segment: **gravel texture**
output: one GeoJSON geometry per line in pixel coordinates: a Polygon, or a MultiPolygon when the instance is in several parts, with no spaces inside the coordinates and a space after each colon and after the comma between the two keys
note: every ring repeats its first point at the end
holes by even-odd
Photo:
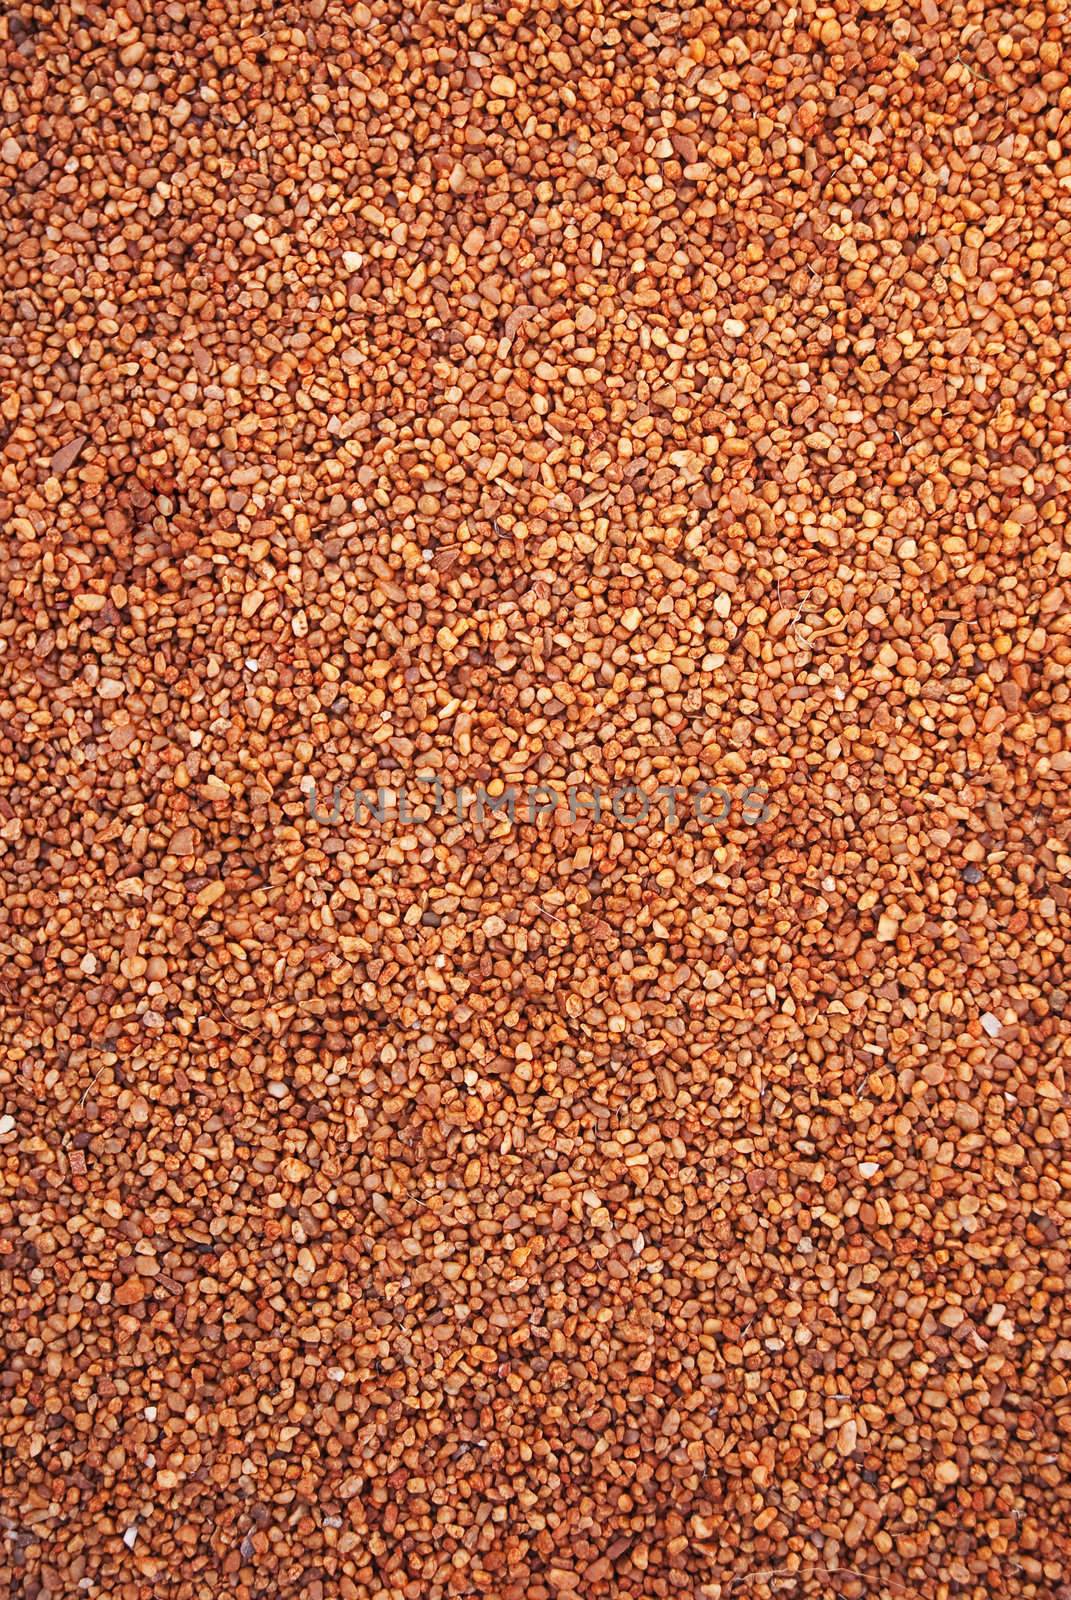
{"type": "Polygon", "coordinates": [[[758,1],[753,7],[351,3],[11,3],[0,19],[0,212],[6,229],[0,319],[0,1580],[18,1600],[773,1600],[1069,1600],[1071,1589],[1070,807],[1071,27],[1065,6],[758,1]],[[763,816],[697,823],[689,797],[709,785],[764,794],[763,816]],[[412,811],[331,815],[332,786],[408,791],[412,811]],[[513,786],[558,796],[534,821],[501,809],[513,786]],[[630,785],[630,816],[583,802],[630,785]]]}

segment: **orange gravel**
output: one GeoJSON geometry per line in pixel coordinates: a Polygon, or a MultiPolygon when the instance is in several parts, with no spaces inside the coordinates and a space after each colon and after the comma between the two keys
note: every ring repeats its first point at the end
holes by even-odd
{"type": "Polygon", "coordinates": [[[0,215],[5,223],[0,375],[0,1583],[21,1600],[1071,1600],[1071,1009],[1071,540],[1071,26],[1065,6],[761,0],[751,8],[471,4],[13,1],[0,18],[0,215]]]}

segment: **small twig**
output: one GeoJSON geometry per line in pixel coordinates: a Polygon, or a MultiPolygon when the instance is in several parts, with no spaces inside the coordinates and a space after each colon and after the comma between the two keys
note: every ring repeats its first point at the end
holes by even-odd
{"type": "Polygon", "coordinates": [[[80,1108],[84,1105],[91,1091],[100,1077],[111,1063],[105,1063],[97,1072],[83,1093],[78,1103],[80,1108]]]}
{"type": "MultiPolygon", "coordinates": [[[[814,591],[812,585],[798,603],[795,614],[790,625],[797,650],[809,649],[810,639],[801,644],[798,637],[798,629],[802,619],[801,613],[809,598],[814,591]]],[[[780,581],[779,577],[776,581],[779,608],[783,610],[789,609],[782,600],[780,588],[780,581]]],[[[824,631],[833,631],[831,628],[824,631]]],[[[812,638],[819,635],[811,635],[812,638]]]]}
{"type": "Polygon", "coordinates": [[[252,1029],[232,1018],[227,1013],[216,999],[213,993],[209,991],[208,996],[209,1000],[216,1008],[219,1013],[228,1024],[252,1036],[257,1037],[257,1030],[252,1029]]]}
{"type": "MultiPolygon", "coordinates": [[[[78,1103],[78,1110],[84,1106],[89,1095],[102,1074],[112,1063],[106,1062],[100,1067],[83,1093],[78,1103]]],[[[72,1136],[69,1126],[65,1131],[61,1143],[61,1149],[66,1155],[69,1163],[72,1163],[72,1153],[68,1147],[72,1136]]],[[[82,1158],[82,1172],[78,1171],[71,1166],[75,1176],[84,1176],[85,1165],[84,1156],[81,1156],[81,1152],[73,1152],[82,1158]]]]}

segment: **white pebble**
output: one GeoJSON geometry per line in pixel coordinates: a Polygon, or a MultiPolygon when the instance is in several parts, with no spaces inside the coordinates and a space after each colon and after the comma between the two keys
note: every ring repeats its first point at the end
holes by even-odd
{"type": "Polygon", "coordinates": [[[143,1413],[145,1419],[151,1421],[155,1421],[157,1417],[157,1408],[154,1406],[147,1406],[143,1413]]]}
{"type": "Polygon", "coordinates": [[[352,272],[356,272],[363,264],[364,257],[360,252],[352,251],[345,251],[343,254],[343,263],[347,271],[352,272]]]}
{"type": "Polygon", "coordinates": [[[128,1549],[133,1549],[137,1538],[137,1528],[132,1526],[125,1531],[123,1535],[123,1541],[128,1549]]]}
{"type": "Polygon", "coordinates": [[[15,1129],[15,1119],[9,1114],[4,1114],[0,1116],[0,1136],[5,1135],[15,1129]]]}
{"type": "Polygon", "coordinates": [[[870,1161],[866,1161],[859,1164],[859,1171],[862,1176],[869,1178],[873,1176],[880,1170],[879,1163],[870,1161]]]}
{"type": "Polygon", "coordinates": [[[983,1030],[991,1037],[996,1037],[1001,1031],[1001,1024],[998,1018],[992,1013],[987,1011],[981,1014],[980,1020],[983,1030]]]}
{"type": "Polygon", "coordinates": [[[723,331],[729,336],[735,338],[743,337],[746,333],[747,329],[744,323],[736,319],[726,319],[723,324],[723,331]]]}

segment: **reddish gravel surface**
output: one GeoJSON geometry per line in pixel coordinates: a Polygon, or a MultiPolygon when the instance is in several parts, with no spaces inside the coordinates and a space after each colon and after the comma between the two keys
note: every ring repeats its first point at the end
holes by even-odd
{"type": "Polygon", "coordinates": [[[1071,22],[1062,6],[757,2],[753,7],[351,3],[12,4],[0,16],[0,213],[5,225],[0,362],[0,1583],[18,1600],[919,1600],[1071,1600],[1070,1148],[1071,480],[1071,22]],[[735,799],[721,821],[697,820],[696,797],[722,785],[735,799]],[[507,814],[512,789],[551,791],[540,815],[507,814]],[[392,789],[380,821],[352,799],[392,789]]]}

